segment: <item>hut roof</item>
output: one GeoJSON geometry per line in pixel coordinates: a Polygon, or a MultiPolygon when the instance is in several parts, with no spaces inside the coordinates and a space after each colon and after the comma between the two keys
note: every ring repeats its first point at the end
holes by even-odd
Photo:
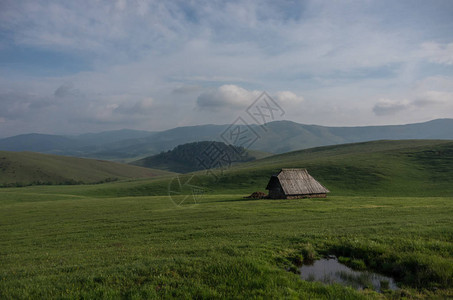
{"type": "Polygon", "coordinates": [[[327,193],[330,191],[322,185],[311,176],[306,169],[282,169],[279,173],[273,175],[266,189],[271,188],[271,183],[278,179],[285,195],[315,194],[320,194],[327,193]]]}

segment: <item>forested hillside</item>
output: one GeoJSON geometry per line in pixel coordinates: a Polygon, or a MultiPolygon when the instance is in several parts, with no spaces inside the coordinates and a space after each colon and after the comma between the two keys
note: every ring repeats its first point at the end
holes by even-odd
{"type": "Polygon", "coordinates": [[[157,155],[147,157],[130,163],[134,165],[183,173],[200,170],[216,168],[226,168],[237,163],[251,161],[266,156],[264,153],[260,153],[256,151],[251,152],[244,148],[224,144],[226,143],[211,141],[202,141],[180,145],[169,151],[163,152],[157,155]]]}

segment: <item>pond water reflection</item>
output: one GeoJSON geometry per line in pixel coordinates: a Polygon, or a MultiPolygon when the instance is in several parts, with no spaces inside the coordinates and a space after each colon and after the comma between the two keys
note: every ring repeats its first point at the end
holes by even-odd
{"type": "Polygon", "coordinates": [[[367,288],[372,289],[378,292],[382,292],[384,290],[397,290],[398,288],[393,278],[368,271],[356,271],[338,262],[336,256],[323,259],[317,260],[311,265],[304,265],[300,268],[301,278],[307,281],[318,281],[327,284],[337,283],[360,290],[367,288]]]}

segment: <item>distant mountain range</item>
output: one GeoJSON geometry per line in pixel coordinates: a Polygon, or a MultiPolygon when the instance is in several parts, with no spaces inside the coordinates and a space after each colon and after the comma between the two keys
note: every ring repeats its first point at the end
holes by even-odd
{"type": "Polygon", "coordinates": [[[128,129],[70,136],[38,134],[26,134],[0,139],[0,150],[11,151],[29,151],[83,157],[115,160],[129,162],[133,160],[173,149],[175,147],[182,144],[207,140],[228,142],[228,136],[231,136],[233,129],[242,132],[247,131],[252,134],[251,142],[238,145],[252,149],[272,153],[280,153],[320,146],[388,139],[398,140],[405,139],[453,139],[453,119],[439,119],[422,123],[402,125],[347,127],[332,127],[301,124],[289,121],[276,121],[268,123],[264,126],[256,125],[243,125],[233,128],[228,125],[204,125],[180,127],[158,132],[141,131],[128,129]]]}

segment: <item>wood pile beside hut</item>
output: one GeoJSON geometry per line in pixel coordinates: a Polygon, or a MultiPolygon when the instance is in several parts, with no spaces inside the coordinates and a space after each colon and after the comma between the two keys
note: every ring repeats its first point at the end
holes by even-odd
{"type": "Polygon", "coordinates": [[[258,191],[259,192],[254,192],[250,195],[244,198],[253,199],[262,199],[267,198],[267,195],[265,193],[258,191]]]}

